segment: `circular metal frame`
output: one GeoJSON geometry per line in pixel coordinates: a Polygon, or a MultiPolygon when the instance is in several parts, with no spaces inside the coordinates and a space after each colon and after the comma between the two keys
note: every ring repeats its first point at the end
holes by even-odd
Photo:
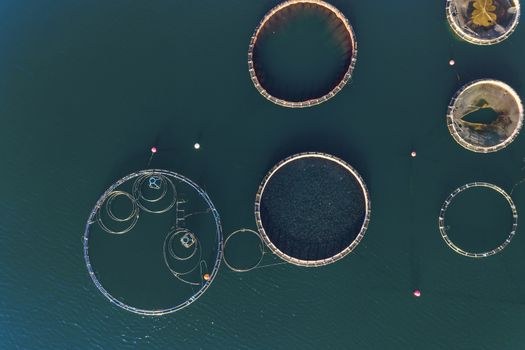
{"type": "Polygon", "coordinates": [[[190,281],[183,278],[182,276],[186,276],[194,271],[199,267],[201,267],[202,257],[202,251],[200,243],[198,243],[198,239],[195,243],[195,248],[191,255],[187,258],[183,259],[179,257],[167,246],[171,244],[173,239],[178,233],[189,232],[189,231],[183,229],[181,230],[175,230],[169,233],[166,237],[163,244],[163,254],[164,262],[166,266],[172,274],[176,278],[183,282],[191,285],[196,286],[201,284],[198,282],[190,281]],[[170,256],[176,260],[183,261],[191,261],[190,259],[194,257],[197,252],[198,252],[196,263],[187,270],[185,271],[178,271],[171,267],[168,258],[170,256]],[[168,250],[168,254],[166,253],[168,250]]]}
{"type": "Polygon", "coordinates": [[[177,198],[177,192],[175,186],[172,181],[170,181],[162,174],[154,174],[152,175],[146,174],[142,176],[137,178],[133,185],[132,191],[133,195],[136,199],[137,205],[143,210],[149,213],[156,214],[160,214],[169,211],[175,205],[177,198]],[[163,184],[167,183],[171,186],[173,193],[173,198],[169,205],[163,209],[157,210],[153,210],[146,207],[141,201],[142,199],[150,203],[154,203],[159,201],[163,199],[166,195],[168,186],[166,185],[160,196],[154,199],[150,199],[146,197],[142,194],[141,187],[145,180],[152,176],[159,176],[163,184]]]}
{"type": "Polygon", "coordinates": [[[510,28],[501,35],[491,39],[485,39],[479,38],[470,33],[471,29],[461,27],[460,24],[455,21],[458,11],[454,0],[447,0],[446,5],[446,16],[449,24],[455,34],[462,39],[470,43],[478,45],[491,45],[496,44],[505,40],[514,32],[520,20],[521,13],[519,0],[512,0],[517,10],[516,16],[510,28]]]}
{"type": "Polygon", "coordinates": [[[518,214],[517,209],[511,197],[504,190],[497,186],[486,182],[473,182],[460,187],[451,193],[445,201],[440,211],[438,222],[440,233],[445,242],[452,250],[461,255],[473,258],[482,258],[494,255],[500,252],[509,244],[516,233],[518,222],[518,214]],[[450,204],[457,195],[466,190],[475,187],[483,187],[491,189],[502,195],[507,201],[512,211],[513,221],[511,232],[504,242],[494,249],[486,252],[477,253],[464,250],[454,244],[450,238],[448,237],[447,230],[445,223],[445,214],[450,204]]]}
{"type": "Polygon", "coordinates": [[[170,256],[177,260],[182,261],[186,261],[192,258],[200,248],[199,246],[200,244],[198,240],[189,230],[183,229],[178,229],[173,232],[168,234],[164,241],[165,247],[167,242],[167,249],[170,256]],[[193,245],[194,247],[190,254],[185,257],[181,257],[176,254],[173,249],[173,241],[177,235],[185,234],[190,233],[195,241],[193,245]]]}
{"type": "Polygon", "coordinates": [[[459,89],[452,98],[447,110],[447,127],[454,140],[463,147],[471,151],[479,153],[489,153],[498,151],[505,148],[513,142],[518,137],[523,125],[523,106],[519,96],[512,87],[505,83],[494,79],[479,79],[466,84],[459,89]],[[460,136],[455,120],[454,113],[456,109],[456,102],[461,99],[463,93],[472,88],[478,85],[482,85],[484,84],[490,84],[502,89],[502,90],[511,95],[515,102],[518,106],[519,116],[518,124],[511,135],[507,137],[504,141],[494,146],[486,147],[474,145],[460,136]]]}
{"type": "MultiPolygon", "coordinates": [[[[163,189],[160,195],[156,198],[148,198],[143,194],[141,189],[140,188],[143,184],[145,179],[147,178],[149,183],[148,187],[152,188],[151,185],[152,181],[150,180],[155,177],[154,176],[150,176],[150,177],[141,178],[140,181],[139,185],[137,187],[139,200],[144,200],[150,203],[155,203],[161,200],[166,196],[168,189],[167,182],[168,182],[164,176],[158,177],[161,182],[161,184],[158,189],[163,188],[163,189]]],[[[171,187],[174,188],[174,186],[171,187]]]]}
{"type": "Polygon", "coordinates": [[[84,260],[89,274],[93,282],[97,288],[110,302],[119,307],[128,311],[139,314],[149,316],[158,316],[168,314],[182,309],[186,307],[203,295],[215,278],[219,270],[220,264],[223,257],[223,242],[221,222],[218,212],[212,202],[207,193],[191,180],[179,174],[167,170],[157,169],[149,169],[132,173],[122,178],[109,187],[101,196],[92,210],[86,223],[83,238],[83,250],[84,260]],[[186,301],[170,308],[154,310],[141,309],[130,306],[112,296],[100,283],[92,267],[89,256],[89,240],[90,228],[93,223],[97,222],[97,215],[107,198],[114,190],[127,181],[142,176],[151,176],[154,175],[162,175],[172,177],[188,185],[196,191],[209,207],[214,218],[216,228],[217,252],[214,265],[212,269],[208,280],[206,280],[200,285],[200,289],[196,292],[186,301]]]}
{"type": "Polygon", "coordinates": [[[125,222],[131,220],[137,214],[138,208],[135,198],[128,193],[123,191],[114,191],[108,196],[106,206],[105,204],[106,212],[111,219],[118,222],[125,222]],[[132,208],[129,215],[125,218],[121,218],[114,214],[111,207],[113,202],[115,198],[120,197],[118,196],[123,196],[129,199],[132,204],[132,208]]]}
{"type": "Polygon", "coordinates": [[[255,87],[259,92],[263,96],[270,101],[281,106],[293,108],[301,108],[310,107],[326,101],[335,96],[346,84],[351,78],[357,59],[357,43],[353,29],[350,23],[341,11],[332,5],[320,0],[288,0],[272,8],[264,17],[256,28],[251,38],[248,53],[248,64],[250,77],[255,87]],[[283,9],[298,4],[311,4],[323,7],[333,13],[341,22],[345,27],[351,39],[352,55],[350,63],[341,81],[329,92],[323,96],[309,100],[294,102],[281,99],[272,95],[266,90],[257,77],[255,69],[255,65],[253,59],[253,52],[259,35],[268,20],[277,13],[283,9]]]}
{"type": "Polygon", "coordinates": [[[309,267],[314,267],[327,265],[335,262],[341,259],[353,251],[363,238],[370,222],[371,210],[371,205],[369,193],[363,179],[354,168],[344,161],[334,156],[328,154],[316,152],[306,152],[293,155],[283,160],[273,167],[265,177],[260,185],[256,195],[255,206],[255,217],[258,230],[263,240],[272,252],[283,260],[295,265],[309,267]],[[261,199],[267,184],[274,174],[282,167],[289,163],[302,158],[313,158],[325,159],[336,163],[344,168],[356,179],[360,186],[365,200],[365,216],[359,233],[349,246],[334,256],[325,259],[315,260],[301,260],[288,255],[277,248],[271,241],[267,234],[261,219],[260,208],[261,199]]]}
{"type": "Polygon", "coordinates": [[[101,210],[97,210],[96,214],[94,217],[94,222],[97,222],[102,229],[108,233],[113,234],[122,235],[127,233],[133,229],[137,223],[139,218],[139,208],[138,204],[136,200],[133,196],[126,192],[122,191],[110,191],[103,199],[101,203],[100,202],[100,207],[106,203],[105,207],[107,212],[108,216],[116,222],[126,222],[132,220],[129,226],[117,231],[110,229],[104,222],[101,215],[101,210]],[[116,217],[111,210],[110,206],[114,198],[119,196],[125,196],[131,200],[133,205],[132,211],[128,217],[124,219],[116,217]]]}
{"type": "Polygon", "coordinates": [[[225,254],[224,255],[223,260],[227,267],[236,272],[248,272],[258,267],[262,261],[264,257],[264,243],[259,233],[253,230],[244,228],[235,231],[230,234],[227,238],[224,243],[224,250],[225,254]],[[226,250],[227,244],[231,238],[237,234],[245,232],[251,233],[255,235],[259,238],[261,246],[261,255],[256,264],[252,267],[246,269],[242,269],[236,268],[227,261],[226,256],[226,250]]]}

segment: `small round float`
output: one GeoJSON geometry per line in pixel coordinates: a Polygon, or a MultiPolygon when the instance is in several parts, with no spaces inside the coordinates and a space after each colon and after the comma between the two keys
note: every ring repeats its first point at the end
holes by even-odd
{"type": "Polygon", "coordinates": [[[488,153],[500,150],[512,143],[519,134],[523,124],[523,108],[520,97],[511,87],[500,81],[488,79],[474,81],[464,86],[454,95],[448,108],[447,117],[447,126],[455,141],[468,150],[480,153],[488,153]],[[468,121],[469,116],[481,111],[492,112],[493,118],[487,121],[468,121]]]}
{"type": "Polygon", "coordinates": [[[371,206],[368,191],[362,178],[354,168],[339,158],[323,153],[300,153],[287,158],[273,167],[263,180],[256,195],[255,214],[258,230],[264,242],[273,253],[285,261],[296,265],[311,267],[326,265],[341,259],[354,250],[363,238],[370,220],[371,206]]]}
{"type": "Polygon", "coordinates": [[[355,66],[357,54],[357,45],[353,29],[345,16],[334,6],[319,0],[289,0],[278,5],[269,11],[256,28],[249,44],[248,59],[249,71],[252,82],[261,95],[272,102],[285,107],[300,108],[317,105],[335,96],[351,78],[355,66]]]}
{"type": "Polygon", "coordinates": [[[519,23],[520,15],[520,4],[519,0],[447,0],[446,7],[446,12],[448,21],[454,33],[464,40],[473,44],[482,45],[489,45],[498,43],[508,38],[514,31],[519,23]]]}

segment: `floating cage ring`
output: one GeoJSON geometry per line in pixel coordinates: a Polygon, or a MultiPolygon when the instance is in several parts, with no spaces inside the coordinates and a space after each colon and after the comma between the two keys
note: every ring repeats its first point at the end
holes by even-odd
{"type": "Polygon", "coordinates": [[[127,233],[133,229],[138,221],[139,217],[139,207],[137,202],[135,198],[130,194],[124,191],[111,191],[105,194],[103,198],[98,207],[96,207],[96,221],[102,229],[108,233],[113,234],[123,234],[127,233]],[[127,217],[121,218],[114,214],[112,210],[112,204],[114,199],[123,196],[127,198],[132,202],[132,208],[129,215],[127,217]],[[120,230],[113,230],[108,227],[101,216],[101,206],[105,206],[105,211],[112,220],[123,223],[132,220],[128,226],[120,230]]]}
{"type": "Polygon", "coordinates": [[[511,197],[501,188],[493,184],[482,182],[474,182],[461,186],[452,192],[445,201],[440,211],[438,222],[441,235],[447,245],[455,252],[464,256],[474,258],[482,258],[494,255],[502,251],[511,241],[516,234],[518,223],[518,214],[517,209],[511,197]],[[503,243],[494,249],[489,251],[479,253],[473,252],[469,252],[457,246],[449,237],[447,233],[448,228],[445,217],[447,209],[456,196],[462,192],[474,187],[482,187],[491,189],[502,195],[508,203],[512,212],[512,228],[510,233],[503,243]]]}
{"type": "Polygon", "coordinates": [[[177,198],[177,194],[175,186],[172,181],[162,174],[153,172],[151,173],[147,173],[137,178],[133,185],[133,194],[137,201],[138,206],[145,211],[154,214],[161,214],[166,212],[173,208],[176,203],[177,198]],[[165,208],[154,210],[146,206],[141,200],[151,203],[156,203],[162,200],[166,196],[169,187],[172,191],[172,198],[169,204],[165,208]],[[157,198],[147,198],[142,192],[142,187],[147,180],[148,187],[155,190],[160,190],[162,187],[162,191],[157,198]]]}
{"type": "Polygon", "coordinates": [[[259,258],[254,265],[247,268],[238,268],[233,266],[227,259],[225,253],[223,260],[227,267],[231,270],[237,272],[248,272],[258,267],[262,261],[264,257],[265,252],[264,251],[264,243],[259,233],[253,230],[244,228],[235,231],[230,234],[227,238],[224,243],[224,251],[226,252],[227,245],[231,238],[239,234],[246,233],[256,235],[260,242],[260,248],[261,254],[259,258]]]}
{"type": "Polygon", "coordinates": [[[125,222],[130,220],[137,215],[138,210],[138,206],[136,202],[135,198],[128,193],[123,191],[112,191],[108,196],[104,206],[105,206],[106,212],[110,218],[116,221],[121,222],[125,222]],[[127,197],[132,203],[132,208],[129,215],[127,217],[121,218],[113,213],[112,206],[114,199],[121,196],[127,197]]]}
{"type": "Polygon", "coordinates": [[[164,246],[166,250],[166,240],[167,242],[167,249],[169,254],[176,260],[183,261],[191,259],[196,253],[200,249],[198,240],[193,233],[186,229],[178,229],[168,234],[164,242],[164,246]],[[180,256],[175,253],[173,246],[174,241],[177,237],[180,243],[183,247],[187,249],[191,249],[189,256],[180,256]]]}
{"type": "Polygon", "coordinates": [[[371,206],[370,195],[363,179],[357,171],[350,165],[344,161],[332,155],[318,152],[306,152],[293,155],[281,161],[270,170],[263,180],[256,195],[255,206],[255,217],[258,230],[264,242],[273,254],[285,261],[295,265],[309,267],[315,267],[327,265],[335,262],[343,258],[354,250],[362,240],[368,228],[371,215],[371,206]],[[355,181],[363,198],[363,212],[362,223],[359,219],[359,229],[350,244],[343,249],[338,251],[335,255],[319,259],[307,260],[295,257],[285,252],[273,242],[268,231],[264,226],[261,212],[263,195],[271,179],[284,167],[291,163],[303,159],[321,159],[331,162],[341,168],[352,177],[352,181],[355,181]]]}
{"type": "MultiPolygon", "coordinates": [[[[157,169],[149,169],[131,173],[115,182],[100,196],[87,219],[83,236],[83,257],[89,275],[95,286],[107,300],[118,307],[136,314],[151,316],[160,316],[178,311],[190,305],[203,295],[212,283],[217,275],[223,255],[223,240],[221,223],[219,214],[207,193],[191,180],[172,171],[157,169]],[[210,248],[213,253],[208,253],[203,261],[203,246],[194,233],[188,234],[189,230],[177,236],[184,247],[189,249],[188,254],[192,256],[186,261],[177,260],[165,249],[159,253],[163,255],[165,262],[169,259],[190,267],[192,273],[197,274],[196,269],[199,269],[199,283],[185,280],[187,271],[178,271],[169,266],[171,274],[178,280],[192,286],[189,290],[192,293],[173,304],[159,307],[157,306],[150,308],[132,306],[127,298],[114,296],[101,282],[101,272],[95,267],[98,262],[91,255],[90,238],[93,233],[97,235],[102,231],[118,234],[129,232],[135,225],[139,217],[140,207],[138,197],[119,189],[136,186],[136,180],[140,178],[148,179],[152,176],[158,176],[156,180],[147,183],[159,190],[162,186],[162,177],[165,177],[167,186],[172,180],[179,182],[190,190],[194,191],[209,209],[205,212],[211,214],[210,222],[214,227],[214,239],[216,240],[210,248]],[[129,199],[133,205],[132,211],[135,215],[118,216],[111,208],[112,201],[119,196],[123,196],[129,199]],[[121,231],[115,231],[108,228],[102,220],[100,213],[104,213],[106,222],[108,217],[117,221],[126,223],[125,219],[129,218],[130,226],[121,231]],[[102,208],[109,203],[109,209],[102,208]],[[191,259],[197,259],[194,265],[191,259]]],[[[187,258],[187,255],[182,256],[174,252],[179,258],[187,258]]],[[[164,240],[164,247],[168,243],[164,240]]]]}
{"type": "MultiPolygon", "coordinates": [[[[174,276],[180,279],[180,275],[186,275],[192,273],[195,269],[199,267],[202,260],[202,250],[200,245],[196,245],[195,250],[191,253],[191,256],[186,259],[180,259],[175,256],[177,255],[172,255],[169,249],[168,245],[170,241],[171,235],[177,232],[173,232],[168,234],[164,242],[164,248],[163,253],[165,265],[174,276]],[[177,260],[182,261],[187,261],[195,257],[196,257],[194,266],[193,264],[185,270],[179,271],[172,267],[169,262],[169,256],[170,256],[177,260]],[[198,255],[195,254],[197,251],[198,255]]],[[[182,281],[187,282],[183,278],[182,281]]],[[[199,284],[193,283],[189,283],[197,285],[199,284]]]]}
{"type": "Polygon", "coordinates": [[[466,84],[453,96],[447,110],[447,127],[454,140],[463,147],[471,151],[479,153],[489,153],[498,151],[507,147],[517,138],[523,126],[524,112],[520,97],[510,86],[500,81],[491,79],[481,79],[466,84]],[[476,123],[465,120],[466,116],[483,109],[491,109],[498,117],[490,123],[476,123]]]}
{"type": "Polygon", "coordinates": [[[264,17],[256,28],[251,38],[248,53],[248,65],[250,77],[255,87],[261,95],[271,102],[281,106],[293,108],[303,108],[317,105],[330,99],[336,95],[347,83],[351,78],[357,59],[357,40],[353,29],[349,21],[341,11],[329,3],[319,0],[289,0],[281,3],[270,10],[264,17]],[[339,77],[336,85],[332,86],[319,96],[305,98],[298,101],[290,100],[283,96],[278,96],[269,91],[268,85],[266,87],[258,68],[258,64],[256,55],[258,40],[261,35],[272,22],[272,19],[278,18],[280,14],[287,10],[293,10],[293,8],[301,5],[308,5],[328,13],[337,20],[337,26],[333,29],[334,31],[344,28],[345,38],[343,42],[348,45],[350,54],[345,65],[344,73],[339,77]]]}
{"type": "Polygon", "coordinates": [[[146,177],[137,181],[142,181],[138,186],[138,190],[137,192],[139,196],[138,200],[144,200],[151,203],[155,203],[161,200],[166,196],[168,189],[166,185],[168,181],[165,176],[152,175],[150,176],[144,176],[146,177]],[[150,189],[158,190],[162,189],[162,191],[158,197],[154,198],[147,198],[140,189],[144,182],[146,178],[150,189]]]}
{"type": "Polygon", "coordinates": [[[450,26],[455,34],[462,39],[470,43],[478,45],[492,45],[503,41],[509,37],[515,30],[520,20],[520,4],[519,0],[447,0],[446,5],[446,15],[450,26]]]}

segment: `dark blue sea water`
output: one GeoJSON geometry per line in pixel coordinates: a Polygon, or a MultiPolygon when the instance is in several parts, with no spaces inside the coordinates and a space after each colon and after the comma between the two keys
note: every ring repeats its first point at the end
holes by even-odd
{"type": "MultiPolygon", "coordinates": [[[[350,19],[357,36],[359,51],[355,73],[350,83],[332,100],[310,109],[296,110],[276,106],[260,96],[250,80],[247,65],[248,44],[256,24],[277,1],[79,0],[4,0],[0,2],[0,152],[2,162],[0,188],[0,349],[394,349],[513,350],[523,348],[525,317],[525,263],[523,229],[500,255],[481,260],[468,259],[449,250],[440,236],[437,223],[440,206],[451,191],[470,181],[488,181],[508,190],[525,175],[525,135],[501,152],[487,155],[475,154],[458,146],[449,134],[444,119],[451,96],[466,82],[485,77],[503,80],[525,97],[525,28],[522,23],[507,41],[491,47],[478,47],[458,41],[447,26],[443,1],[331,1],[350,19]],[[158,318],[143,317],[119,309],[105,299],[92,282],[83,261],[82,236],[86,220],[98,197],[117,179],[147,166],[152,144],[160,148],[151,165],[184,174],[206,189],[220,213],[225,235],[243,227],[255,229],[253,206],[256,190],[265,173],[279,160],[298,151],[330,152],[353,165],[365,179],[372,199],[372,221],[363,241],[349,257],[327,267],[312,270],[284,264],[239,275],[222,266],[212,286],[196,303],[177,313],[158,318]],[[416,287],[424,294],[418,300],[411,295],[416,287]],[[451,56],[457,61],[455,68],[447,66],[451,56]],[[412,149],[417,150],[417,159],[408,157],[412,149]]],[[[523,213],[525,184],[512,194],[518,208],[523,213]]],[[[466,207],[465,218],[476,218],[478,209],[466,207]]],[[[477,232],[465,232],[475,241],[477,232]]]]}

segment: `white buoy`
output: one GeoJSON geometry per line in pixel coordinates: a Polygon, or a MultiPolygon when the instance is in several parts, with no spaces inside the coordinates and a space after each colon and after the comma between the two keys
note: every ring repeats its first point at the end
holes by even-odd
{"type": "Polygon", "coordinates": [[[456,62],[455,61],[454,59],[450,59],[449,64],[450,66],[454,66],[456,62]]]}
{"type": "Polygon", "coordinates": [[[200,144],[199,143],[195,143],[194,145],[194,149],[198,150],[199,148],[200,150],[200,144]]]}

